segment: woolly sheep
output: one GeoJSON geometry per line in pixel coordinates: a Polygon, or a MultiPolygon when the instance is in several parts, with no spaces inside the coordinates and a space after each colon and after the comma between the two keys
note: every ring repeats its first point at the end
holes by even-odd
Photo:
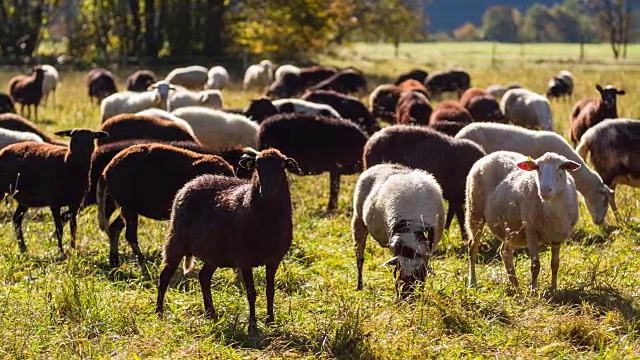
{"type": "Polygon", "coordinates": [[[255,170],[251,181],[228,177],[207,175],[201,176],[187,183],[177,194],[172,207],[169,235],[164,245],[163,256],[164,267],[159,277],[156,313],[163,314],[164,297],[172,276],[184,257],[183,269],[187,273],[193,266],[193,258],[197,257],[204,262],[199,277],[206,315],[215,318],[216,314],[211,295],[211,278],[217,268],[239,268],[244,281],[249,308],[249,332],[254,333],[257,329],[255,310],[256,289],[254,285],[252,268],[265,264],[267,309],[267,323],[274,323],[275,274],[280,263],[290,247],[293,239],[292,208],[291,198],[286,171],[299,172],[297,162],[274,148],[259,152],[255,157],[247,156],[241,160],[241,166],[255,170]]]}
{"type": "Polygon", "coordinates": [[[21,104],[20,114],[25,117],[25,105],[27,108],[27,117],[31,117],[31,107],[33,106],[35,115],[34,116],[35,120],[38,121],[38,109],[42,96],[42,90],[44,78],[44,70],[39,66],[35,66],[30,76],[22,75],[17,75],[10,79],[8,89],[11,96],[14,101],[21,104]]]}
{"type": "Polygon", "coordinates": [[[101,130],[109,132],[109,139],[97,141],[100,145],[111,142],[134,139],[150,139],[164,141],[191,141],[200,143],[196,137],[190,134],[188,129],[177,123],[159,118],[132,114],[121,114],[110,118],[101,125],[101,130]]]}
{"type": "Polygon", "coordinates": [[[300,99],[317,103],[329,105],[339,113],[340,117],[351,121],[358,125],[370,135],[381,129],[378,122],[372,115],[364,104],[358,98],[330,90],[317,90],[313,91],[307,91],[300,99]]]}
{"type": "Polygon", "coordinates": [[[429,73],[426,71],[421,69],[415,68],[407,72],[400,74],[393,84],[398,85],[407,80],[412,79],[417,81],[421,83],[424,83],[429,73]]]}
{"type": "Polygon", "coordinates": [[[208,90],[216,89],[221,90],[231,83],[229,74],[227,70],[222,66],[214,66],[207,72],[207,81],[205,85],[205,89],[210,89],[208,90]]]}
{"type": "Polygon", "coordinates": [[[45,142],[48,143],[57,145],[68,146],[68,142],[61,140],[53,138],[45,133],[40,129],[33,123],[26,119],[16,114],[9,113],[11,114],[0,114],[0,128],[14,131],[23,132],[28,132],[32,133],[36,135],[45,142]]]}
{"type": "Polygon", "coordinates": [[[182,107],[193,106],[200,106],[216,109],[221,109],[223,106],[223,96],[221,90],[204,90],[196,92],[185,90],[177,90],[169,98],[168,110],[172,111],[182,107]]]}
{"type": "Polygon", "coordinates": [[[273,80],[273,64],[268,60],[262,60],[259,64],[255,64],[248,67],[245,73],[243,81],[243,90],[246,91],[252,88],[262,88],[268,86],[273,80]]]}
{"type": "Polygon", "coordinates": [[[45,141],[36,134],[29,132],[23,132],[11,130],[0,128],[0,150],[10,145],[15,143],[26,142],[28,141],[41,143],[45,141]]]}
{"type": "Polygon", "coordinates": [[[505,151],[498,151],[488,155],[474,164],[467,179],[466,192],[466,228],[469,241],[469,287],[476,287],[475,266],[482,229],[486,223],[493,234],[503,242],[501,251],[503,260],[510,282],[515,288],[519,287],[513,259],[515,247],[527,246],[531,260],[531,289],[536,290],[540,267],[539,254],[540,243],[551,246],[551,268],[552,272],[551,289],[556,290],[560,245],[570,236],[579,216],[577,194],[573,178],[566,173],[579,169],[581,165],[549,151],[535,160],[518,153],[505,151]]]}
{"type": "Polygon", "coordinates": [[[549,101],[546,97],[529,90],[520,88],[508,90],[501,99],[500,108],[502,112],[510,122],[516,125],[531,129],[539,129],[553,131],[553,120],[549,101]]]}
{"type": "Polygon", "coordinates": [[[603,87],[597,83],[596,88],[600,95],[600,99],[583,99],[577,102],[572,109],[571,122],[571,140],[575,146],[583,134],[589,128],[606,119],[618,117],[617,108],[617,96],[626,94],[625,90],[620,90],[610,85],[603,87]]]}
{"type": "Polygon", "coordinates": [[[146,91],[152,85],[158,81],[156,75],[153,71],[149,70],[138,70],[129,76],[126,80],[126,90],[136,92],[142,92],[146,91]]]}
{"type": "Polygon", "coordinates": [[[391,124],[395,124],[397,120],[395,116],[398,102],[402,92],[396,85],[388,84],[383,84],[374,89],[369,96],[368,108],[375,118],[379,119],[391,124]]]}
{"type": "Polygon", "coordinates": [[[545,95],[550,99],[563,97],[567,99],[572,96],[574,85],[574,79],[573,75],[570,71],[566,70],[562,70],[552,77],[549,81],[547,85],[547,90],[545,95]]]}
{"type": "Polygon", "coordinates": [[[579,169],[572,174],[578,190],[584,198],[588,210],[594,223],[599,224],[603,223],[607,214],[608,204],[613,195],[612,190],[607,187],[599,175],[588,167],[576,152],[571,147],[562,136],[550,131],[531,130],[508,124],[484,123],[474,123],[467,126],[456,135],[457,138],[470,140],[482,146],[487,153],[491,153],[501,150],[516,152],[536,158],[547,152],[553,152],[561,155],[581,165],[579,169]]]}
{"type": "Polygon", "coordinates": [[[318,115],[337,118],[341,117],[339,113],[332,107],[326,104],[317,103],[305,100],[293,98],[280,99],[272,101],[266,97],[262,97],[257,99],[252,99],[248,107],[244,110],[244,114],[252,120],[259,124],[270,116],[280,113],[298,113],[312,115],[318,115]]]}
{"type": "Polygon", "coordinates": [[[440,239],[444,228],[444,213],[442,191],[436,179],[425,171],[412,169],[398,164],[378,164],[367,169],[358,178],[353,199],[353,215],[351,225],[356,254],[358,275],[357,291],[363,288],[362,274],[366,240],[368,233],[383,247],[390,247],[394,256],[384,265],[394,265],[399,274],[396,280],[396,291],[399,298],[410,294],[415,282],[423,281],[429,266],[428,261],[440,239]]]}
{"type": "Polygon", "coordinates": [[[522,86],[518,83],[514,82],[506,85],[489,85],[486,89],[490,95],[494,96],[497,100],[501,99],[505,92],[511,89],[522,88],[522,86]]]}
{"type": "Polygon", "coordinates": [[[196,138],[195,134],[193,130],[189,124],[184,120],[165,110],[155,108],[151,108],[135,113],[136,115],[159,118],[160,119],[171,121],[181,126],[191,135],[196,138]]]}
{"type": "Polygon", "coordinates": [[[60,76],[58,71],[51,65],[45,64],[40,67],[45,71],[42,86],[42,91],[43,99],[46,105],[50,93],[55,104],[55,95],[58,83],[60,82],[60,76]]]}
{"type": "Polygon", "coordinates": [[[168,74],[164,80],[172,84],[182,86],[188,89],[197,90],[202,90],[207,82],[208,80],[208,69],[202,66],[196,65],[184,67],[174,69],[168,74]]]}
{"type": "Polygon", "coordinates": [[[98,103],[107,97],[117,92],[116,80],[114,75],[109,70],[102,68],[93,68],[87,75],[87,80],[88,94],[91,101],[95,99],[98,103]]]}
{"type": "Polygon", "coordinates": [[[176,116],[184,120],[190,125],[199,141],[207,148],[214,149],[226,147],[241,146],[256,147],[256,138],[259,128],[258,124],[239,114],[233,114],[218,110],[200,107],[183,107],[171,112],[176,116]]]}
{"type": "Polygon", "coordinates": [[[135,113],[147,109],[157,107],[166,111],[169,107],[169,103],[170,91],[176,90],[176,87],[165,81],[160,81],[149,87],[148,91],[142,92],[135,92],[127,91],[115,93],[103,99],[100,106],[101,110],[101,118],[103,122],[116,115],[128,113],[135,113]]]}
{"type": "Polygon", "coordinates": [[[274,81],[279,81],[285,74],[290,73],[297,74],[299,75],[301,68],[298,67],[290,64],[285,64],[280,66],[276,69],[274,77],[274,81]]]}

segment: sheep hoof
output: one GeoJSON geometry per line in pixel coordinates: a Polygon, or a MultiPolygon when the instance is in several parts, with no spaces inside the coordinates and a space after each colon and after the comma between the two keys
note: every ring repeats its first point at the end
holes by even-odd
{"type": "Polygon", "coordinates": [[[255,320],[250,320],[248,327],[248,333],[252,335],[256,335],[258,332],[258,328],[257,324],[255,320]]]}
{"type": "Polygon", "coordinates": [[[120,266],[119,257],[117,254],[110,254],[109,257],[109,263],[112,269],[113,268],[117,268],[120,266]]]}
{"type": "Polygon", "coordinates": [[[25,244],[21,243],[19,245],[19,249],[21,253],[26,253],[27,249],[25,244]]]}
{"type": "Polygon", "coordinates": [[[204,317],[210,320],[217,321],[219,320],[219,316],[214,309],[207,309],[205,312],[204,317]]]}

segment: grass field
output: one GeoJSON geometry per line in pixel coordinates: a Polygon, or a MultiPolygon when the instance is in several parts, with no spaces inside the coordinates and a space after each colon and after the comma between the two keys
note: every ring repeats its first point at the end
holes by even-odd
{"type": "MultiPolygon", "coordinates": [[[[108,267],[108,239],[98,228],[95,209],[86,209],[79,217],[78,248],[60,260],[55,244],[53,223],[48,209],[30,210],[24,223],[28,253],[19,255],[10,220],[15,204],[0,204],[0,358],[217,358],[221,359],[278,358],[406,359],[411,358],[569,358],[628,359],[640,357],[640,190],[620,186],[617,197],[622,213],[616,221],[610,214],[606,227],[593,226],[584,206],[572,238],[562,247],[558,290],[550,293],[550,252],[543,251],[539,293],[519,295],[512,293],[495,243],[487,233],[478,268],[479,289],[466,288],[467,254],[455,222],[440,244],[433,266],[436,274],[428,279],[418,299],[396,304],[391,270],[379,266],[390,257],[388,251],[369,238],[364,269],[365,290],[356,293],[356,268],[350,231],[351,197],[357,176],[343,177],[338,213],[329,216],[324,211],[328,197],[328,175],[311,177],[290,176],[294,207],[294,244],[276,276],[276,326],[265,327],[264,269],[257,269],[259,335],[246,335],[248,308],[241,282],[230,269],[220,270],[214,276],[213,302],[222,316],[218,322],[204,318],[196,270],[167,292],[165,319],[158,319],[154,313],[156,292],[155,281],[143,277],[125,240],[120,242],[124,265],[112,272],[108,267]]],[[[569,68],[578,79],[574,99],[596,95],[595,83],[617,85],[628,92],[619,99],[619,115],[637,117],[640,112],[640,67],[607,65],[597,69],[589,65],[558,63],[523,63],[514,58],[508,67],[481,67],[460,55],[457,64],[468,68],[475,86],[516,81],[536,91],[543,91],[548,77],[561,68],[569,68]]],[[[359,66],[371,77],[371,89],[413,66],[445,65],[454,54],[467,54],[467,44],[443,46],[438,54],[426,50],[411,58],[393,59],[387,46],[357,44],[333,57],[321,57],[322,63],[359,66]]],[[[48,104],[42,108],[40,125],[49,132],[75,127],[99,127],[99,110],[87,100],[83,73],[63,72],[56,105],[48,104]]],[[[151,273],[156,278],[160,269],[160,251],[168,223],[141,219],[140,244],[152,260],[151,273]]],[[[552,102],[556,131],[566,136],[571,102],[552,102]]],[[[224,94],[227,107],[242,107],[258,93],[243,94],[236,84],[224,94]]],[[[529,283],[529,258],[523,250],[515,260],[520,283],[529,283]]],[[[562,51],[563,45],[540,48],[540,58],[562,51]]],[[[0,84],[5,84],[15,72],[0,72],[0,84]]],[[[402,53],[414,45],[401,45],[402,53]]],[[[636,46],[630,53],[639,58],[636,46]]],[[[127,71],[120,73],[122,85],[127,71]]],[[[597,54],[609,57],[605,49],[597,54]]]]}

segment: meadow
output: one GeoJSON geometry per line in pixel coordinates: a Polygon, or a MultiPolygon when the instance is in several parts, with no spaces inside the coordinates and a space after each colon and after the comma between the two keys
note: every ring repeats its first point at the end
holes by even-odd
{"type": "MultiPolygon", "coordinates": [[[[113,270],[108,267],[108,237],[98,229],[96,208],[85,209],[79,216],[77,250],[69,249],[68,226],[65,231],[66,258],[60,258],[55,244],[53,223],[48,209],[30,209],[23,224],[28,252],[20,255],[10,220],[15,204],[7,200],[0,204],[0,358],[112,358],[116,359],[169,358],[269,359],[276,358],[404,359],[419,358],[555,358],[628,359],[640,357],[640,188],[619,187],[616,194],[621,213],[616,219],[609,213],[605,227],[594,226],[584,206],[573,234],[561,250],[558,290],[550,292],[550,251],[541,252],[540,290],[536,293],[514,293],[509,286],[496,241],[486,232],[477,268],[479,288],[467,289],[467,251],[455,221],[440,243],[432,264],[436,275],[428,277],[421,292],[413,300],[396,303],[392,270],[381,266],[390,254],[369,237],[365,258],[363,291],[356,291],[356,264],[350,231],[352,193],[357,176],[343,176],[338,211],[332,215],[325,212],[328,195],[328,175],[306,177],[290,176],[294,207],[294,243],[276,275],[275,326],[267,328],[264,268],[255,269],[259,334],[247,335],[248,307],[242,282],[230,268],[217,271],[213,281],[213,299],[221,319],[214,321],[203,317],[202,298],[196,276],[199,266],[175,283],[167,293],[163,320],[154,315],[157,276],[161,268],[160,250],[169,224],[141,218],[140,244],[150,260],[151,280],[143,276],[126,241],[120,243],[123,265],[113,270]]],[[[617,64],[608,60],[611,54],[601,49],[582,64],[575,59],[579,45],[554,46],[522,60],[516,46],[493,67],[486,60],[492,46],[472,48],[467,44],[442,46],[438,53],[431,52],[437,44],[401,44],[401,58],[394,59],[392,47],[375,44],[355,44],[318,58],[324,64],[359,66],[370,78],[370,89],[413,67],[436,68],[457,65],[469,69],[474,87],[516,81],[533,90],[543,92],[549,76],[566,67],[577,77],[573,102],[552,101],[556,131],[568,138],[569,115],[574,100],[596,96],[595,84],[612,84],[628,92],[619,98],[619,116],[639,117],[640,109],[640,54],[635,46],[628,61],[617,64]],[[577,50],[560,61],[553,54],[568,46],[577,50]]],[[[99,128],[99,109],[87,99],[84,72],[64,71],[55,104],[50,102],[41,108],[39,125],[49,133],[75,127],[99,128]]],[[[236,83],[223,93],[227,107],[242,107],[259,93],[241,93],[239,74],[232,74],[236,83]]],[[[522,284],[530,283],[529,259],[525,250],[517,252],[516,271],[522,284]]],[[[5,84],[19,69],[0,71],[0,84],[5,84]]],[[[121,89],[129,71],[118,71],[121,89]]]]}

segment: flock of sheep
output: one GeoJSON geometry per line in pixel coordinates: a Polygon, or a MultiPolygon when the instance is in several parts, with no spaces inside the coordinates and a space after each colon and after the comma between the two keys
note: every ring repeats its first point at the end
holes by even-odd
{"type": "Polygon", "coordinates": [[[594,224],[603,224],[609,206],[616,211],[613,189],[619,184],[640,186],[640,120],[618,119],[616,98],[625,91],[596,85],[600,98],[578,100],[572,113],[571,134],[572,146],[554,131],[549,99],[571,97],[575,79],[569,71],[562,71],[550,79],[547,94],[541,95],[514,84],[474,89],[467,71],[456,69],[432,72],[416,69],[400,75],[394,83],[381,85],[370,92],[367,106],[356,96],[367,92],[367,78],[359,69],[318,66],[302,68],[287,64],[275,69],[267,59],[246,69],[242,90],[264,89],[265,95],[250,101],[243,110],[224,107],[223,91],[230,83],[229,73],[221,66],[176,68],[160,81],[152,70],[138,70],[126,80],[126,91],[118,91],[114,74],[98,67],[87,74],[88,96],[100,104],[101,128],[61,130],[56,135],[71,138],[68,142],[51,138],[30,121],[16,114],[15,103],[21,104],[21,113],[36,120],[39,103],[54,93],[60,76],[53,66],[36,66],[31,76],[19,75],[10,80],[8,94],[0,95],[0,190],[18,203],[12,220],[21,252],[27,251],[21,226],[25,212],[32,207],[50,207],[54,220],[59,251],[63,252],[63,225],[70,222],[71,246],[75,247],[77,213],[87,206],[98,205],[98,224],[110,240],[110,266],[119,267],[118,241],[122,232],[144,270],[145,258],[137,239],[138,216],[171,222],[163,252],[164,266],[159,278],[156,311],[162,314],[164,298],[170,279],[183,259],[185,272],[192,268],[194,256],[204,262],[199,277],[207,315],[216,316],[209,287],[216,268],[239,268],[245,283],[250,312],[249,330],[257,328],[252,268],[265,265],[268,321],[273,322],[274,274],[293,241],[292,206],[286,171],[302,176],[330,172],[330,196],[326,210],[337,210],[341,175],[360,173],[353,198],[352,236],[356,247],[358,290],[363,288],[362,272],[367,234],[394,255],[385,264],[393,266],[398,298],[408,297],[430,271],[429,258],[456,216],[464,241],[469,243],[469,286],[476,286],[475,263],[484,224],[503,242],[502,257],[511,283],[518,288],[513,262],[514,247],[527,246],[531,259],[531,288],[537,288],[540,244],[551,246],[552,288],[556,288],[560,246],[569,236],[578,219],[578,191],[583,197],[594,224]],[[457,92],[460,101],[444,100],[434,107],[431,102],[445,92],[457,92]],[[585,164],[589,152],[595,171],[585,164]]]}

